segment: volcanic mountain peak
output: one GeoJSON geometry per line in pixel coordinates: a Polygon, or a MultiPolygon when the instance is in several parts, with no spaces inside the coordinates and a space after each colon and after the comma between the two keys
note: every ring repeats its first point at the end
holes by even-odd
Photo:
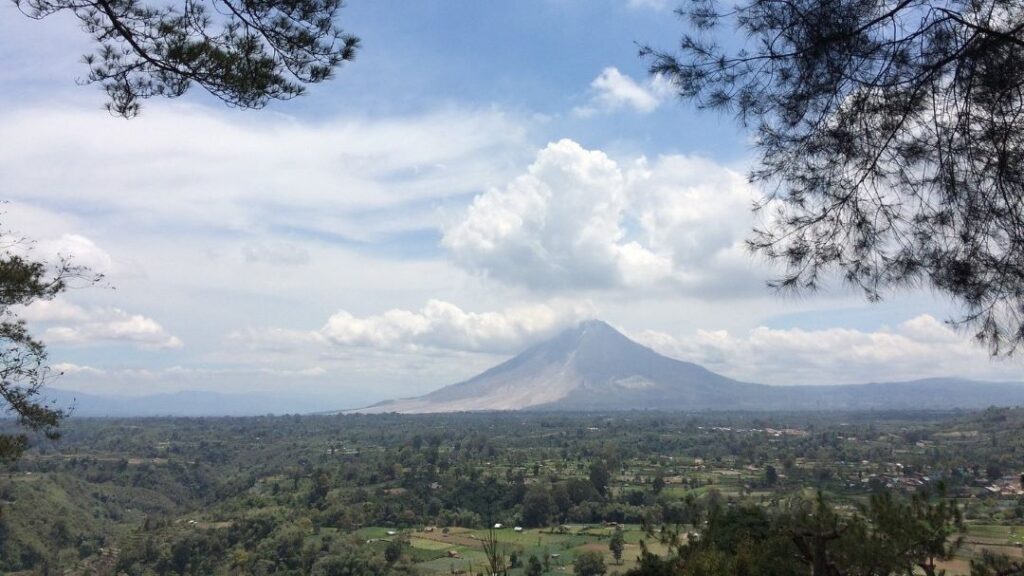
{"type": "Polygon", "coordinates": [[[769,386],[736,381],[691,363],[669,358],[631,340],[602,320],[587,320],[474,377],[416,398],[384,402],[355,412],[374,413],[419,413],[534,409],[580,411],[645,410],[695,410],[944,409],[1024,404],[1024,386],[1014,383],[983,383],[944,378],[901,383],[833,386],[769,386]]]}
{"type": "MultiPolygon", "coordinates": [[[[571,360],[575,358],[597,356],[603,353],[616,353],[632,347],[645,348],[626,337],[610,325],[600,320],[587,320],[567,329],[550,339],[532,346],[514,358],[521,360],[543,358],[550,361],[560,360],[571,360]]],[[[497,367],[505,366],[506,362],[497,367]]]]}
{"type": "Polygon", "coordinates": [[[612,326],[602,320],[596,319],[589,319],[581,322],[574,327],[568,329],[562,332],[563,335],[574,336],[578,342],[592,341],[600,339],[616,339],[635,344],[612,326]]]}
{"type": "MultiPolygon", "coordinates": [[[[712,373],[698,366],[665,357],[631,340],[603,321],[589,319],[468,380],[438,390],[419,398],[382,403],[364,410],[371,412],[435,412],[489,410],[510,410],[538,407],[573,407],[581,403],[589,408],[618,408],[625,401],[632,405],[639,402],[645,407],[655,407],[662,395],[678,396],[679,391],[688,391],[686,395],[722,385],[746,386],[712,373]]],[[[721,390],[712,392],[712,396],[720,396],[721,390]]]]}

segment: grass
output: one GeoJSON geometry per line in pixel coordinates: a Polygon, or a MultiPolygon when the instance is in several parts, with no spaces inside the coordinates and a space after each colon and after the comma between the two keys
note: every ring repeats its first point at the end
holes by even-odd
{"type": "Polygon", "coordinates": [[[445,542],[416,537],[412,537],[409,544],[413,547],[428,550],[447,550],[452,548],[452,545],[445,542]]]}
{"type": "Polygon", "coordinates": [[[997,540],[1013,544],[1024,544],[1024,527],[997,525],[991,525],[974,524],[968,525],[967,534],[968,538],[979,538],[997,540]]]}
{"type": "MultiPolygon", "coordinates": [[[[650,551],[663,554],[667,551],[664,546],[647,537],[638,525],[622,525],[626,545],[621,564],[615,562],[608,547],[608,539],[615,528],[602,525],[567,525],[568,533],[553,533],[548,529],[526,529],[519,533],[510,528],[496,530],[495,535],[507,558],[514,553],[523,565],[531,555],[543,559],[545,555],[549,556],[550,573],[571,573],[573,560],[583,551],[595,551],[603,554],[610,573],[626,571],[635,566],[640,550],[639,541],[646,540],[650,551]]],[[[451,528],[447,537],[440,531],[409,533],[410,539],[406,551],[420,573],[425,574],[480,573],[488,561],[482,549],[482,541],[490,531],[483,529],[477,530],[451,528]],[[449,552],[454,553],[455,557],[449,556],[449,552]]],[[[392,528],[382,527],[368,527],[355,532],[359,537],[368,540],[378,540],[366,545],[376,548],[386,547],[387,532],[392,528]]],[[[523,572],[522,567],[509,571],[514,576],[520,576],[523,572]]]]}

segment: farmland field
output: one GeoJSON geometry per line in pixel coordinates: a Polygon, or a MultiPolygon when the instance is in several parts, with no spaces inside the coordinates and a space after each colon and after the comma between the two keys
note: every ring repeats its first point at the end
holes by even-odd
{"type": "Polygon", "coordinates": [[[792,545],[772,523],[804,521],[793,510],[835,514],[841,523],[864,522],[861,530],[885,530],[885,518],[909,518],[925,512],[943,520],[933,528],[947,538],[948,555],[934,560],[951,576],[966,574],[987,552],[1024,561],[1024,496],[1020,476],[1024,468],[1024,410],[999,410],[974,413],[774,415],[562,414],[503,414],[415,417],[298,417],[227,419],[72,420],[61,444],[41,442],[0,474],[0,571],[31,574],[42,562],[71,574],[318,574],[329,565],[359,566],[367,574],[485,574],[495,553],[511,575],[574,573],[581,558],[600,559],[606,573],[629,573],[646,564],[698,553],[714,539],[764,547],[792,545]],[[722,536],[759,527],[760,535],[722,536]],[[615,538],[621,542],[618,559],[612,549],[615,538]]]}

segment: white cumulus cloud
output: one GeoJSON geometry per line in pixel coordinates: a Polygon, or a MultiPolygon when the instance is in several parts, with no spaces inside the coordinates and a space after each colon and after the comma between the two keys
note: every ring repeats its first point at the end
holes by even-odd
{"type": "Polygon", "coordinates": [[[29,322],[37,322],[41,323],[52,322],[77,322],[86,321],[89,317],[89,313],[80,306],[73,304],[62,298],[38,301],[27,307],[20,307],[18,311],[19,317],[29,322]]]}
{"type": "Polygon", "coordinates": [[[171,334],[155,320],[140,314],[132,314],[118,308],[107,308],[103,307],[87,308],[73,304],[61,298],[48,301],[40,301],[18,311],[19,316],[29,322],[48,325],[42,334],[42,340],[48,344],[89,345],[104,343],[127,343],[150,349],[174,349],[183,347],[182,340],[171,334]]]}
{"type": "Polygon", "coordinates": [[[74,266],[83,267],[93,274],[108,274],[115,270],[115,263],[111,255],[89,238],[78,233],[62,233],[56,236],[45,236],[41,238],[35,238],[19,229],[6,231],[0,236],[0,244],[5,252],[12,255],[17,255],[54,266],[63,260],[74,266]]]}
{"type": "Polygon", "coordinates": [[[88,237],[79,234],[65,233],[56,238],[51,238],[40,241],[37,247],[43,258],[49,261],[54,261],[58,258],[66,258],[72,265],[88,268],[91,272],[101,274],[110,273],[114,268],[113,258],[88,237]]]}
{"type": "Polygon", "coordinates": [[[750,264],[742,253],[742,240],[752,223],[750,204],[756,193],[739,173],[706,160],[683,156],[664,156],[651,163],[641,157],[624,167],[599,150],[588,150],[566,138],[541,150],[527,171],[502,188],[490,190],[477,196],[462,216],[444,229],[442,243],[457,264],[508,283],[537,288],[640,288],[663,284],[690,289],[720,283],[721,277],[749,271],[750,264]]]}

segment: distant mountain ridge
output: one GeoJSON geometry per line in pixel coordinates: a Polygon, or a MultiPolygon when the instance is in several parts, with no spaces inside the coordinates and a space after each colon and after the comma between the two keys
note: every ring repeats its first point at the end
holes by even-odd
{"type": "Polygon", "coordinates": [[[633,341],[603,321],[591,320],[569,329],[476,376],[416,398],[388,401],[355,411],[362,413],[427,413],[500,410],[614,411],[619,410],[836,410],[984,408],[993,405],[1024,405],[1024,384],[980,382],[954,378],[934,378],[908,382],[823,386],[772,386],[737,381],[715,373],[696,364],[669,358],[633,341]]]}
{"type": "Polygon", "coordinates": [[[165,416],[192,417],[278,415],[285,414],[311,413],[324,410],[322,400],[255,394],[229,394],[201,391],[186,391],[135,397],[95,395],[47,387],[43,394],[58,407],[71,410],[72,417],[154,417],[165,416]]]}

